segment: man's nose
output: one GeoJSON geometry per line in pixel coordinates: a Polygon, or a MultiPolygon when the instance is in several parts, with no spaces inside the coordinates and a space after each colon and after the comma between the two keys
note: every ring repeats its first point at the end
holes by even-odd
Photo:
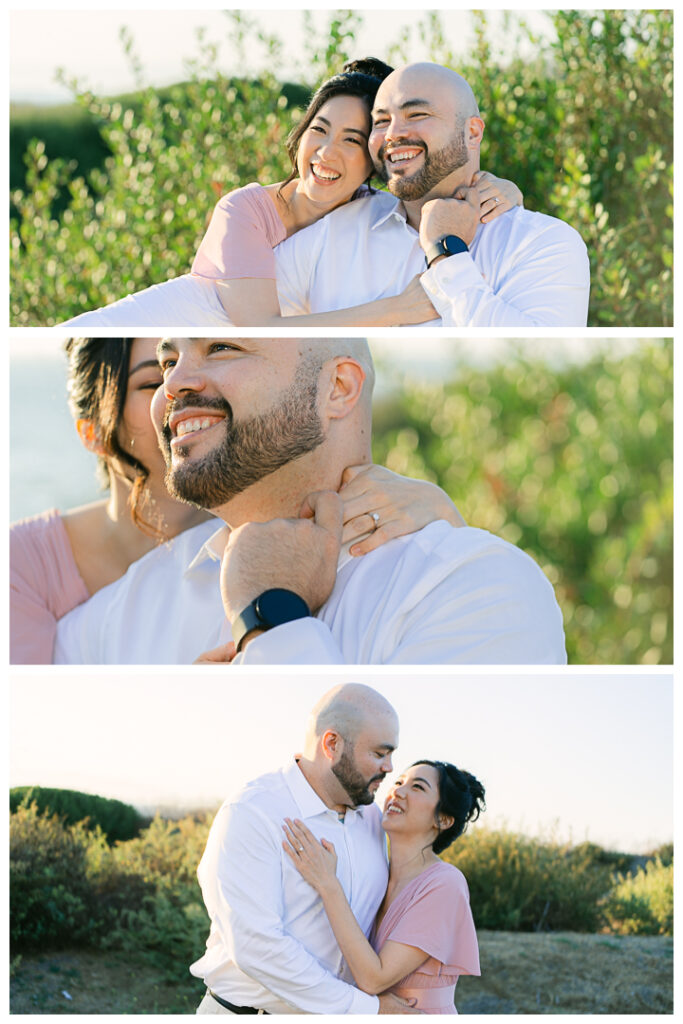
{"type": "Polygon", "coordinates": [[[200,392],[206,387],[206,379],[201,367],[201,363],[197,360],[185,355],[180,355],[174,365],[165,371],[163,385],[166,398],[174,398],[186,392],[200,392]]]}
{"type": "Polygon", "coordinates": [[[382,765],[382,769],[386,774],[390,773],[393,769],[392,758],[391,754],[387,754],[383,760],[382,765]]]}

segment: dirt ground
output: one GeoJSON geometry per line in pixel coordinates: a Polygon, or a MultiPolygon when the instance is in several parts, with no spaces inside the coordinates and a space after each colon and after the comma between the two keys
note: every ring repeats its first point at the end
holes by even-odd
{"type": "MultiPolygon", "coordinates": [[[[461,978],[455,1000],[461,1014],[534,1014],[565,1013],[586,1014],[673,1013],[673,939],[661,937],[616,937],[570,933],[526,934],[479,932],[482,978],[461,978]]],[[[41,956],[24,956],[13,966],[10,988],[11,1014],[109,1013],[193,1013],[203,993],[203,986],[182,973],[177,985],[159,979],[159,970],[119,954],[73,951],[41,956]]]]}

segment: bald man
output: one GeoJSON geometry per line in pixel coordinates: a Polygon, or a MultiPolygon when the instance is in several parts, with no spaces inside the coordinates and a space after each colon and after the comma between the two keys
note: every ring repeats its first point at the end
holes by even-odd
{"type": "Polygon", "coordinates": [[[522,551],[482,530],[437,521],[411,535],[392,540],[361,558],[353,558],[342,541],[342,502],[338,493],[345,467],[371,463],[371,405],[374,371],[366,339],[209,339],[165,338],[158,350],[165,386],[154,395],[152,411],[168,466],[167,485],[176,497],[210,510],[226,527],[202,524],[135,563],[123,577],[59,620],[54,661],[61,663],[185,663],[198,660],[243,664],[408,663],[557,663],[566,660],[562,619],[551,586],[537,565],[522,551]]]}
{"type": "MultiPolygon", "coordinates": [[[[585,245],[575,230],[559,220],[516,207],[486,224],[481,223],[475,176],[479,170],[484,124],[471,88],[463,78],[449,68],[421,62],[397,69],[380,85],[373,108],[369,150],[377,171],[391,193],[378,193],[340,207],[315,224],[292,236],[276,248],[278,291],[284,315],[334,310],[400,293],[417,273],[435,309],[436,323],[460,327],[537,327],[586,326],[589,290],[589,266],[585,245]]],[[[495,169],[514,178],[514,168],[495,169]]]]}
{"type": "Polygon", "coordinates": [[[398,742],[398,719],[391,705],[377,692],[361,684],[345,684],[332,689],[313,708],[306,727],[304,750],[283,769],[260,777],[224,803],[215,818],[197,874],[211,924],[205,955],[189,969],[208,986],[198,1013],[311,1013],[344,1014],[413,1012],[404,1001],[393,995],[373,996],[354,987],[319,898],[294,867],[282,849],[284,818],[302,819],[315,836],[333,841],[339,853],[337,874],[361,928],[368,935],[386,889],[388,870],[381,814],[373,799],[382,780],[392,769],[392,754],[398,742]]]}

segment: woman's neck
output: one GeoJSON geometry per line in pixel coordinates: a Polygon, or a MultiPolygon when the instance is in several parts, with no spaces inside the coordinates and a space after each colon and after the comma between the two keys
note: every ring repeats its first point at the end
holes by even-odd
{"type": "Polygon", "coordinates": [[[400,887],[410,881],[431,865],[439,862],[439,859],[431,847],[429,838],[424,836],[414,837],[397,837],[390,839],[390,864],[389,889],[400,887]]]}
{"type": "Polygon", "coordinates": [[[165,489],[145,487],[138,503],[138,515],[142,523],[149,526],[149,531],[140,528],[132,519],[130,504],[132,482],[110,471],[110,495],[106,508],[107,517],[126,544],[133,550],[149,550],[161,540],[169,540],[185,530],[210,518],[210,514],[172,498],[165,489]]]}
{"type": "Polygon", "coordinates": [[[280,192],[281,185],[271,186],[278,211],[285,227],[288,236],[316,222],[332,210],[345,203],[321,203],[311,200],[302,189],[300,179],[297,178],[287,183],[280,192]]]}

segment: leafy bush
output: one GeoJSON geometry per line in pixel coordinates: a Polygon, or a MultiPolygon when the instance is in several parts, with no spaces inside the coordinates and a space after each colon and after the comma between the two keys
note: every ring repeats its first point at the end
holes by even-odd
{"type": "Polygon", "coordinates": [[[673,935],[673,863],[665,864],[657,858],[640,868],[634,876],[619,875],[617,883],[605,903],[604,913],[612,931],[619,934],[673,935]]]}
{"type": "MultiPolygon", "coordinates": [[[[438,14],[431,13],[415,25],[397,29],[398,41],[379,54],[395,62],[406,59],[413,36],[423,40],[432,59],[457,67],[471,82],[487,122],[482,158],[484,166],[519,182],[529,207],[557,215],[577,227],[588,245],[594,277],[588,323],[602,325],[668,325],[672,323],[672,270],[673,20],[671,11],[553,11],[554,43],[537,39],[516,12],[508,15],[504,49],[492,50],[486,13],[473,12],[477,41],[466,61],[460,61],[449,49],[438,14]],[[525,43],[535,57],[515,56],[525,43]]],[[[121,37],[140,81],[137,96],[100,100],[74,81],[70,83],[80,105],[94,118],[111,156],[88,175],[72,161],[50,157],[42,137],[27,146],[25,186],[11,194],[15,214],[11,231],[11,320],[16,325],[52,324],[188,270],[217,196],[248,181],[273,182],[286,175],[284,139],[302,101],[300,92],[292,104],[276,78],[283,45],[239,12],[231,12],[229,47],[236,66],[246,67],[245,37],[260,41],[266,71],[257,78],[227,79],[216,66],[216,48],[205,42],[192,65],[192,81],[161,91],[145,88],[129,35],[121,37]],[[68,195],[68,208],[61,213],[55,204],[68,195]]],[[[334,71],[356,50],[355,38],[363,16],[353,11],[331,13],[327,31],[316,36],[309,16],[303,15],[313,85],[334,71]]]]}
{"type": "Polygon", "coordinates": [[[77,791],[29,786],[10,789],[10,810],[15,811],[20,805],[27,806],[34,803],[40,811],[48,811],[61,817],[69,825],[88,819],[86,827],[93,829],[100,828],[110,843],[131,838],[138,834],[144,820],[133,807],[121,801],[102,797],[77,791]]]}
{"type": "Polygon", "coordinates": [[[465,836],[443,854],[443,858],[460,868],[467,879],[475,921],[478,928],[515,931],[560,930],[595,932],[601,924],[600,900],[609,889],[611,873],[607,868],[596,866],[590,852],[565,845],[533,839],[508,831],[478,828],[465,836]]]}
{"type": "Polygon", "coordinates": [[[54,945],[67,945],[85,941],[93,929],[95,905],[91,886],[87,874],[88,848],[103,841],[100,833],[89,833],[82,823],[66,827],[57,815],[40,814],[34,802],[29,806],[20,805],[10,820],[10,941],[12,950],[41,950],[54,945]]]}
{"type": "Polygon", "coordinates": [[[671,343],[652,342],[621,358],[602,354],[584,364],[559,368],[519,355],[508,363],[484,369],[458,364],[447,381],[425,385],[406,378],[397,393],[376,408],[373,451],[375,460],[398,472],[435,481],[449,493],[471,525],[487,529],[524,549],[539,563],[553,585],[563,614],[570,663],[672,663],[673,384],[671,343]]]}

